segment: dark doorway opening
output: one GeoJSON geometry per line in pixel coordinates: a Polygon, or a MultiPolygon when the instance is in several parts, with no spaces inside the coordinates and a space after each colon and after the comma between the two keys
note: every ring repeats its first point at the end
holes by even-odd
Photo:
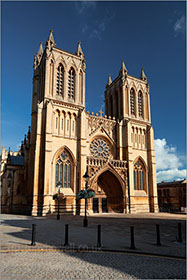
{"type": "Polygon", "coordinates": [[[107,205],[107,198],[102,198],[102,211],[103,213],[107,213],[108,212],[107,205]]]}
{"type": "Polygon", "coordinates": [[[93,213],[98,213],[98,198],[93,198],[93,213]]]}

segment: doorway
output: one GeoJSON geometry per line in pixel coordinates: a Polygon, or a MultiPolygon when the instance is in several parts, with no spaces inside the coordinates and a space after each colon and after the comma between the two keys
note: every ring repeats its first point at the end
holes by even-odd
{"type": "Polygon", "coordinates": [[[108,212],[107,205],[107,198],[102,198],[102,213],[107,213],[108,212]]]}
{"type": "Polygon", "coordinates": [[[93,213],[98,213],[99,212],[98,209],[99,211],[98,206],[98,198],[93,198],[93,213]]]}

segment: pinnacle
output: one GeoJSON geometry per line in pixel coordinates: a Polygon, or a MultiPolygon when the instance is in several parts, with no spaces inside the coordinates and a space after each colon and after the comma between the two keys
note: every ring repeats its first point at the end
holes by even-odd
{"type": "Polygon", "coordinates": [[[77,52],[76,50],[76,55],[80,56],[84,56],[84,54],[81,47],[81,41],[78,41],[77,52]]]}
{"type": "Polygon", "coordinates": [[[147,81],[147,78],[144,71],[143,66],[141,69],[141,73],[140,78],[145,81],[147,81]]]}
{"type": "Polygon", "coordinates": [[[109,74],[107,83],[106,87],[110,86],[110,85],[112,82],[111,75],[109,74]]]}

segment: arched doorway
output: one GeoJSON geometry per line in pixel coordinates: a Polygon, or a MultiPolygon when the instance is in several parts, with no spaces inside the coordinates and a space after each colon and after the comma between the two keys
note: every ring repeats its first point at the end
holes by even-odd
{"type": "Polygon", "coordinates": [[[122,213],[124,208],[123,193],[122,187],[120,182],[116,176],[109,170],[106,170],[106,171],[100,174],[95,181],[94,185],[94,189],[96,193],[96,195],[93,199],[92,208],[95,213],[109,212],[122,213]]]}

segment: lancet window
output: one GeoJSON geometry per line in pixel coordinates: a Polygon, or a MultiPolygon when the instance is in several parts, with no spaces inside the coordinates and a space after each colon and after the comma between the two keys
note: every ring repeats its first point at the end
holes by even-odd
{"type": "Polygon", "coordinates": [[[135,92],[133,88],[131,88],[130,93],[130,105],[131,115],[135,115],[135,109],[136,111],[135,104],[135,92]]]}
{"type": "Polygon", "coordinates": [[[56,188],[59,183],[60,183],[61,187],[64,188],[70,188],[72,184],[73,167],[73,163],[71,159],[71,158],[68,153],[64,150],[58,158],[56,164],[56,188]]]}
{"type": "Polygon", "coordinates": [[[137,190],[145,190],[145,169],[143,164],[141,160],[140,159],[135,163],[134,168],[134,189],[137,190]]]}
{"type": "Polygon", "coordinates": [[[57,69],[57,76],[56,87],[56,91],[57,95],[59,95],[63,96],[64,80],[64,69],[62,64],[60,64],[57,69]]]}
{"type": "Polygon", "coordinates": [[[75,69],[74,71],[73,67],[71,67],[68,74],[68,97],[74,99],[75,93],[75,69]]]}
{"type": "Polygon", "coordinates": [[[143,96],[141,91],[139,91],[138,94],[138,111],[139,117],[142,117],[143,119],[143,96]]]}

